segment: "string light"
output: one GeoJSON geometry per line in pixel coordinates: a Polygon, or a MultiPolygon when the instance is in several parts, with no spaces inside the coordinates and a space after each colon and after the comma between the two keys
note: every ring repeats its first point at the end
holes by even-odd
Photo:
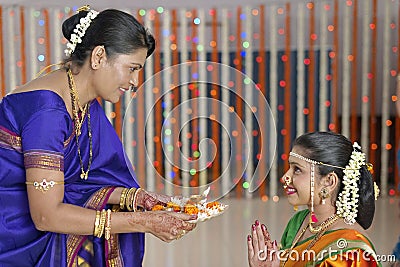
{"type": "MultiPolygon", "coordinates": [[[[249,53],[256,52],[248,48],[254,49],[263,37],[260,32],[246,33],[242,27],[238,35],[232,28],[226,38],[230,46],[235,45],[238,39],[241,40],[241,49],[239,58],[230,58],[231,66],[242,66],[245,71],[244,63],[249,57],[249,53]]],[[[174,53],[181,49],[180,42],[182,38],[189,43],[195,43],[194,47],[197,52],[208,53],[211,48],[220,48],[222,44],[219,37],[215,41],[208,37],[202,40],[197,36],[192,37],[190,30],[187,36],[181,36],[179,31],[177,37],[170,28],[160,30],[163,37],[170,40],[169,48],[174,53]]],[[[34,10],[30,14],[34,19],[34,25],[40,28],[38,36],[32,40],[38,45],[38,51],[35,55],[34,61],[42,63],[49,59],[42,49],[48,40],[41,36],[46,22],[43,18],[43,11],[39,10],[34,10]]],[[[234,25],[231,21],[236,21],[237,15],[243,24],[249,21],[258,22],[262,14],[262,9],[256,8],[251,8],[247,14],[243,13],[237,14],[234,10],[227,11],[227,17],[229,25],[234,25]]],[[[310,40],[321,40],[322,36],[321,31],[324,31],[331,36],[337,32],[337,26],[329,20],[323,28],[313,33],[309,33],[306,38],[310,40]]],[[[162,18],[167,15],[165,7],[160,6],[150,10],[140,9],[136,12],[144,20],[146,15],[151,22],[159,14],[164,14],[158,17],[162,18]]],[[[210,19],[203,21],[193,11],[186,11],[183,18],[178,18],[178,23],[191,22],[196,26],[201,24],[205,24],[209,25],[210,19]]],[[[68,6],[58,10],[54,18],[60,22],[77,10],[78,6],[73,6],[72,9],[68,6]]],[[[254,64],[257,68],[263,64],[270,63],[271,59],[255,54],[253,60],[254,64]],[[269,61],[264,63],[263,58],[269,61]]],[[[287,11],[284,7],[280,7],[265,13],[269,16],[272,12],[280,19],[287,15],[287,11]]],[[[287,29],[283,26],[285,25],[279,21],[275,29],[275,35],[279,35],[279,38],[283,39],[287,29]]],[[[395,142],[387,144],[375,143],[371,144],[371,150],[377,150],[379,146],[388,150],[393,150],[395,142]]],[[[334,10],[334,6],[329,4],[325,4],[321,6],[323,13],[328,13],[332,17],[334,10]]],[[[368,79],[368,84],[374,79],[380,80],[376,73],[371,72],[363,75],[363,79],[368,79]]],[[[380,25],[379,29],[386,27],[386,29],[390,28],[391,32],[398,30],[398,25],[393,22],[386,25],[380,25]]],[[[397,44],[388,44],[393,57],[397,57],[398,49],[397,44]]],[[[285,88],[289,81],[278,75],[278,84],[281,88],[285,88]]],[[[330,98],[321,103],[329,111],[334,104],[330,98]]],[[[320,8],[311,2],[301,5],[303,9],[315,9],[320,8]]],[[[220,10],[212,8],[205,12],[212,16],[221,15],[220,10]]],[[[195,90],[193,95],[200,95],[199,87],[195,84],[188,85],[190,90],[195,90]]],[[[336,59],[337,56],[336,51],[328,51],[329,63],[336,59]]],[[[333,71],[321,77],[327,81],[331,81],[335,79],[333,71]]],[[[18,58],[13,63],[18,67],[27,66],[27,63],[18,58]]],[[[378,26],[372,22],[365,25],[371,31],[378,30],[378,26]]],[[[209,96],[215,97],[220,94],[220,90],[209,89],[209,96]]],[[[368,95],[361,95],[360,100],[364,103],[368,103],[372,101],[368,95]]],[[[391,68],[390,73],[392,84],[397,74],[397,70],[391,68]]],[[[228,81],[228,85],[231,89],[235,88],[237,80],[231,77],[232,81],[228,81]]],[[[387,127],[393,127],[396,123],[391,120],[386,120],[383,124],[387,127]]],[[[212,65],[207,65],[207,76],[212,74],[215,70],[212,65]]],[[[162,113],[164,118],[167,118],[169,114],[163,110],[168,109],[162,101],[162,113]]],[[[277,129],[283,137],[292,134],[284,129],[277,129]]],[[[309,114],[314,111],[301,107],[299,110],[305,115],[309,114]]],[[[133,124],[137,118],[136,114],[128,117],[128,123],[133,124]]],[[[333,131],[338,130],[335,124],[328,121],[328,128],[333,131]]],[[[288,55],[280,55],[280,60],[278,64],[288,61],[288,55]]],[[[250,135],[256,139],[261,133],[261,131],[253,130],[250,135]]],[[[310,58],[304,58],[303,61],[306,69],[311,63],[310,58]]],[[[252,79],[248,78],[243,78],[243,84],[248,85],[252,84],[252,79]]],[[[230,103],[229,113],[233,113],[237,112],[234,104],[230,103]]],[[[161,137],[161,133],[155,133],[154,142],[160,142],[161,137]]],[[[153,94],[158,94],[162,91],[159,88],[149,88],[153,94]]],[[[349,62],[353,62],[355,59],[353,55],[344,55],[349,62]]],[[[199,79],[199,73],[189,73],[195,81],[199,79]]],[[[217,113],[209,116],[210,120],[215,120],[221,115],[217,113]]],[[[397,96],[391,94],[389,101],[394,102],[398,101],[397,96]]],[[[285,105],[280,104],[275,107],[280,111],[285,111],[285,105]]],[[[183,111],[189,116],[193,115],[193,110],[189,108],[183,111]]],[[[185,138],[192,139],[194,129],[191,129],[185,138]]],[[[354,5],[354,1],[347,0],[344,4],[350,7],[354,5]]],[[[268,90],[268,88],[261,88],[261,82],[254,78],[259,89],[268,90]]],[[[117,117],[117,111],[112,111],[109,117],[113,119],[117,117]]],[[[165,135],[172,136],[172,129],[165,129],[165,135]]],[[[200,152],[192,150],[193,157],[200,157],[200,152]]],[[[253,153],[258,160],[261,156],[258,150],[253,153]]],[[[238,130],[231,131],[233,137],[238,137],[238,130]]],[[[16,11],[10,10],[9,16],[16,16],[16,11]]],[[[57,41],[61,44],[66,42],[65,38],[61,38],[57,41]]],[[[175,147],[182,147],[182,143],[178,140],[175,147]]],[[[167,148],[171,152],[174,146],[168,145],[167,148]]],[[[165,163],[155,161],[154,164],[161,165],[165,163]]],[[[257,112],[257,104],[251,112],[257,112]]],[[[170,120],[176,121],[180,117],[174,117],[170,120]]],[[[136,141],[132,141],[132,146],[136,146],[136,141]]],[[[170,95],[172,99],[176,95],[170,95]]],[[[161,140],[166,142],[168,139],[161,140]]],[[[339,58],[343,57],[342,53],[339,58]]],[[[279,116],[283,116],[279,112],[279,116]]],[[[265,198],[269,198],[264,194],[265,198]]]]}

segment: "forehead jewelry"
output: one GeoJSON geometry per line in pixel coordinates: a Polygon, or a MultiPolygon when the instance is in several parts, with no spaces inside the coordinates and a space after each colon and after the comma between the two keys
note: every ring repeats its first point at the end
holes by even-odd
{"type": "Polygon", "coordinates": [[[311,201],[311,212],[309,225],[310,224],[318,222],[318,220],[314,212],[314,197],[315,177],[315,164],[317,164],[319,163],[315,161],[304,157],[296,153],[292,152],[290,152],[290,155],[298,158],[310,163],[311,165],[311,177],[310,181],[311,201]]]}

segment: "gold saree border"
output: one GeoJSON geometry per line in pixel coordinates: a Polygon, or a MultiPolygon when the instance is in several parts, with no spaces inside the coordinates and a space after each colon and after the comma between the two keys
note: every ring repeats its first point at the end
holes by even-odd
{"type": "Polygon", "coordinates": [[[64,144],[64,148],[67,147],[75,135],[74,131],[72,131],[71,135],[65,140],[63,144],[64,144]]]}
{"type": "MultiPolygon", "coordinates": [[[[17,134],[5,128],[0,126],[0,147],[11,150],[14,150],[20,153],[22,152],[22,138],[17,134]]],[[[64,148],[68,146],[75,135],[73,130],[71,134],[63,143],[64,148]]]]}
{"type": "MultiPolygon", "coordinates": [[[[345,248],[341,247],[338,246],[338,242],[337,241],[333,242],[326,247],[330,248],[333,251],[338,251],[345,252],[350,251],[350,252],[355,250],[360,249],[364,251],[363,253],[367,253],[368,255],[372,256],[377,263],[379,262],[378,259],[377,255],[373,249],[372,247],[367,244],[366,244],[364,240],[350,240],[343,238],[346,242],[346,246],[345,248]]],[[[318,265],[328,258],[323,256],[324,252],[327,251],[324,248],[325,251],[320,251],[316,256],[316,259],[322,259],[322,260],[314,262],[313,267],[318,265]]],[[[340,253],[337,254],[340,255],[340,253]]]]}
{"type": "MultiPolygon", "coordinates": [[[[83,244],[82,246],[82,250],[83,249],[87,252],[92,256],[94,256],[93,244],[90,240],[86,239],[83,244]]],[[[89,263],[83,258],[78,255],[76,261],[75,266],[82,267],[91,267],[89,263]]]]}
{"type": "Polygon", "coordinates": [[[29,151],[24,153],[24,165],[26,169],[33,168],[38,168],[59,171],[64,171],[64,156],[60,153],[48,151],[38,150],[31,150],[29,151]]]}
{"type": "Polygon", "coordinates": [[[7,128],[0,127],[0,147],[2,147],[6,149],[15,150],[19,152],[23,151],[22,150],[22,142],[21,137],[14,133],[6,129],[7,128]]]}
{"type": "MultiPolygon", "coordinates": [[[[107,266],[118,267],[123,267],[123,262],[118,240],[118,234],[113,234],[109,240],[105,242],[106,261],[107,266]]],[[[78,255],[78,252],[87,238],[87,236],[79,235],[67,235],[67,266],[70,267],[77,266],[73,264],[76,264],[78,255]]],[[[104,187],[93,194],[91,198],[87,202],[84,206],[85,207],[90,209],[99,210],[103,209],[107,202],[109,197],[115,188],[116,187],[104,187]]]]}
{"type": "Polygon", "coordinates": [[[122,267],[123,265],[122,257],[120,247],[119,248],[118,234],[112,234],[110,238],[106,243],[107,249],[106,248],[107,254],[107,258],[108,266],[111,267],[122,267]]]}
{"type": "MultiPolygon", "coordinates": [[[[309,267],[314,266],[318,266],[324,262],[330,258],[323,255],[323,254],[330,249],[330,251],[337,251],[339,252],[330,255],[341,255],[347,251],[347,250],[352,251],[350,250],[360,249],[364,250],[376,260],[377,258],[376,254],[369,240],[363,235],[357,231],[353,229],[337,229],[339,230],[330,231],[324,234],[321,238],[310,250],[315,252],[315,257],[316,261],[312,262],[308,261],[304,261],[304,259],[298,259],[294,261],[290,258],[286,261],[284,266],[305,266],[309,267]],[[346,247],[340,248],[337,244],[339,239],[344,239],[346,242],[346,247]]],[[[308,240],[293,248],[298,252],[294,255],[302,255],[306,249],[309,243],[314,239],[311,236],[308,240]]],[[[377,266],[381,266],[377,260],[377,266]]]]}

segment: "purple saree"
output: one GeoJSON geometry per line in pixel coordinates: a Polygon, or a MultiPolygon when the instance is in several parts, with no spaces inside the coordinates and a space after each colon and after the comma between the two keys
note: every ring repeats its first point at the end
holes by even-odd
{"type": "MultiPolygon", "coordinates": [[[[83,265],[100,267],[105,266],[141,266],[144,253],[144,234],[124,234],[114,235],[107,241],[91,236],[69,235],[38,231],[35,227],[30,216],[25,181],[25,169],[35,167],[63,171],[65,178],[65,189],[64,202],[97,210],[105,209],[107,200],[115,187],[138,187],[131,165],[126,162],[122,144],[97,101],[93,101],[90,106],[91,124],[93,139],[93,160],[88,180],[80,180],[80,166],[75,138],[73,134],[73,123],[60,96],[48,89],[9,95],[3,98],[0,103],[0,266],[4,267],[45,266],[66,267],[83,265]]],[[[89,154],[89,144],[86,119],[82,127],[82,134],[79,139],[84,166],[88,166],[89,154]]]]}

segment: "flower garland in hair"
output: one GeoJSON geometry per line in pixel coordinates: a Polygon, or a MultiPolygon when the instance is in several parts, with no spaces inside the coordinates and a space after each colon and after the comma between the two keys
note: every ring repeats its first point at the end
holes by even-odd
{"type": "Polygon", "coordinates": [[[358,211],[359,193],[358,182],[360,178],[360,169],[365,163],[365,154],[361,152],[356,151],[355,148],[361,149],[361,148],[356,141],[353,145],[354,149],[352,153],[348,164],[343,171],[344,174],[342,183],[344,184],[343,190],[339,195],[336,204],[337,209],[336,214],[344,219],[347,224],[355,224],[358,211]]]}
{"type": "Polygon", "coordinates": [[[83,38],[93,19],[96,18],[99,13],[100,12],[98,12],[94,10],[89,10],[89,6],[85,6],[82,8],[78,9],[78,13],[83,10],[88,12],[86,16],[80,19],[80,22],[78,23],[73,31],[74,32],[71,36],[69,42],[67,43],[67,47],[64,51],[67,57],[68,56],[69,57],[74,52],[77,45],[77,44],[82,42],[82,38],[83,38]]]}

